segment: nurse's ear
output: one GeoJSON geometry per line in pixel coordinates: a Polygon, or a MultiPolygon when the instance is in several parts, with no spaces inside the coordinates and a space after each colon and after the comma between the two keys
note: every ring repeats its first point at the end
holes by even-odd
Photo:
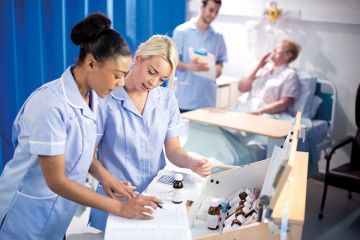
{"type": "Polygon", "coordinates": [[[136,55],[135,58],[135,64],[140,64],[141,63],[146,59],[150,58],[151,57],[147,57],[136,55]]]}
{"type": "Polygon", "coordinates": [[[135,59],[135,64],[137,64],[141,63],[142,59],[140,56],[136,55],[134,61],[135,59]]]}
{"type": "Polygon", "coordinates": [[[93,55],[92,54],[88,54],[85,58],[84,60],[84,64],[87,71],[91,72],[94,71],[95,66],[96,62],[96,61],[93,55]]]}

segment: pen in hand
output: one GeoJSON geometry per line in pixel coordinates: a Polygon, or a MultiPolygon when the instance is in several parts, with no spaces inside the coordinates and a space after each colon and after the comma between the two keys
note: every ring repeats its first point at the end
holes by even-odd
{"type": "MultiPolygon", "coordinates": [[[[139,192],[135,191],[134,193],[134,197],[138,196],[141,194],[139,192]]],[[[161,209],[164,207],[159,203],[156,203],[157,207],[161,209]]]]}

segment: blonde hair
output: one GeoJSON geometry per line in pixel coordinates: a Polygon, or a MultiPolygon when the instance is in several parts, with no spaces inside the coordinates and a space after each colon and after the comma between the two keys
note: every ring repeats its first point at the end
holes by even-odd
{"type": "Polygon", "coordinates": [[[285,43],[286,43],[286,52],[288,52],[292,54],[291,58],[290,58],[288,63],[289,63],[295,60],[298,56],[301,50],[301,46],[295,41],[291,39],[282,39],[281,41],[285,43]]]}
{"type": "Polygon", "coordinates": [[[135,54],[136,56],[140,56],[142,59],[149,58],[153,56],[160,56],[170,63],[172,70],[169,79],[169,87],[172,88],[176,70],[179,59],[178,52],[175,44],[173,40],[169,37],[165,35],[155,35],[151,37],[145,42],[140,44],[135,54]]]}

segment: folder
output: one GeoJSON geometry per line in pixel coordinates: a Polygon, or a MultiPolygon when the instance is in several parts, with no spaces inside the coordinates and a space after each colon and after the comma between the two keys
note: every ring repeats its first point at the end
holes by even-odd
{"type": "Polygon", "coordinates": [[[189,52],[190,60],[193,61],[196,59],[198,59],[198,61],[202,63],[206,63],[209,69],[208,71],[196,72],[195,70],[193,73],[199,76],[215,81],[216,79],[216,75],[215,58],[213,54],[206,51],[207,50],[202,49],[198,49],[198,50],[191,48],[189,48],[189,52]]]}

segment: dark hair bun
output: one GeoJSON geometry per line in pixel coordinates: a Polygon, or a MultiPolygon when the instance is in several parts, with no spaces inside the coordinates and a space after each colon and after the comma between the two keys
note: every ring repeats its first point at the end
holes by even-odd
{"type": "Polygon", "coordinates": [[[110,28],[111,24],[111,20],[102,14],[98,13],[95,13],[90,15],[86,18],[75,25],[72,30],[71,34],[71,38],[72,42],[76,45],[79,45],[84,42],[89,42],[93,40],[98,36],[104,31],[110,28]]]}

